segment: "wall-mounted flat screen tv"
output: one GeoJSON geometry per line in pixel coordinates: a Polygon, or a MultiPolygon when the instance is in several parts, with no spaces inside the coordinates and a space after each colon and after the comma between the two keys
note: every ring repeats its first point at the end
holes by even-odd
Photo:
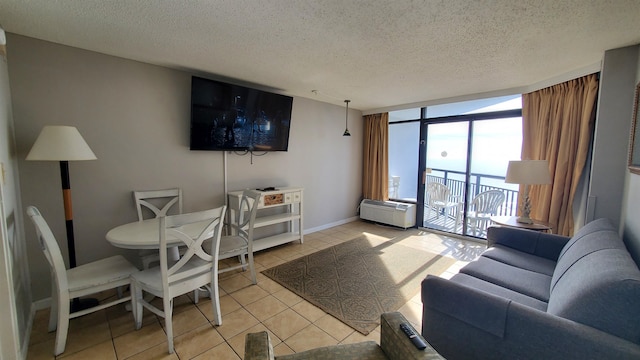
{"type": "Polygon", "coordinates": [[[236,85],[229,84],[193,76],[192,78],[191,95],[190,150],[245,151],[288,151],[288,145],[293,97],[291,97],[236,85]]]}

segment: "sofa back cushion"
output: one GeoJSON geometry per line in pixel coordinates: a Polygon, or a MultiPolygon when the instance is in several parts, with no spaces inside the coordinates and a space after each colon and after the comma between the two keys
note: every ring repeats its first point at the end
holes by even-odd
{"type": "Polygon", "coordinates": [[[562,251],[552,278],[549,301],[547,311],[552,314],[566,318],[601,330],[640,344],[640,306],[636,303],[640,297],[640,271],[630,256],[619,236],[607,220],[601,219],[586,225],[570,240],[562,251]]]}

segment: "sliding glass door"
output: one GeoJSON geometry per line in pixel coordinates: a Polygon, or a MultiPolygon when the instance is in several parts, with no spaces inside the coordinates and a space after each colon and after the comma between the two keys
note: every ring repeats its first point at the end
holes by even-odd
{"type": "Polygon", "coordinates": [[[514,113],[501,113],[469,116],[437,120],[426,120],[423,125],[426,138],[425,144],[423,194],[424,213],[422,218],[424,227],[459,234],[484,238],[492,216],[515,215],[518,186],[504,182],[508,161],[519,159],[521,144],[521,117],[513,117],[514,113]]]}
{"type": "Polygon", "coordinates": [[[417,204],[417,226],[458,234],[484,238],[492,216],[510,216],[516,214],[518,185],[504,183],[504,178],[509,160],[519,160],[522,140],[521,95],[508,96],[389,112],[389,199],[417,204]]]}
{"type": "Polygon", "coordinates": [[[443,122],[423,122],[423,134],[426,134],[424,162],[422,187],[423,185],[424,221],[423,226],[447,232],[457,232],[461,230],[463,206],[466,190],[466,170],[468,165],[469,121],[447,121],[443,122]]]}

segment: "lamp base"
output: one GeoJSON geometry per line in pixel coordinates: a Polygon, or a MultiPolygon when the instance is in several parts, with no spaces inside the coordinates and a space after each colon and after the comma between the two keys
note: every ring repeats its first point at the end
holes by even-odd
{"type": "Polygon", "coordinates": [[[97,306],[99,303],[98,299],[93,298],[74,298],[70,303],[70,311],[72,312],[76,312],[97,306]]]}
{"type": "Polygon", "coordinates": [[[516,222],[524,224],[532,224],[534,223],[532,219],[527,216],[527,217],[522,216],[517,218],[516,217],[516,222]]]}

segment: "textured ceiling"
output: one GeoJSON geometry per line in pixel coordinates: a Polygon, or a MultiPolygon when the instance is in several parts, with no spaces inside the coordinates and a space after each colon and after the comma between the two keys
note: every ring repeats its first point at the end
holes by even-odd
{"type": "Polygon", "coordinates": [[[5,31],[139,61],[190,71],[226,81],[342,105],[344,99],[352,99],[351,107],[364,111],[476,94],[517,90],[582,69],[598,69],[605,50],[640,43],[640,0],[604,0],[428,0],[424,1],[288,0],[157,1],[153,0],[0,0],[0,23],[5,31]]]}

